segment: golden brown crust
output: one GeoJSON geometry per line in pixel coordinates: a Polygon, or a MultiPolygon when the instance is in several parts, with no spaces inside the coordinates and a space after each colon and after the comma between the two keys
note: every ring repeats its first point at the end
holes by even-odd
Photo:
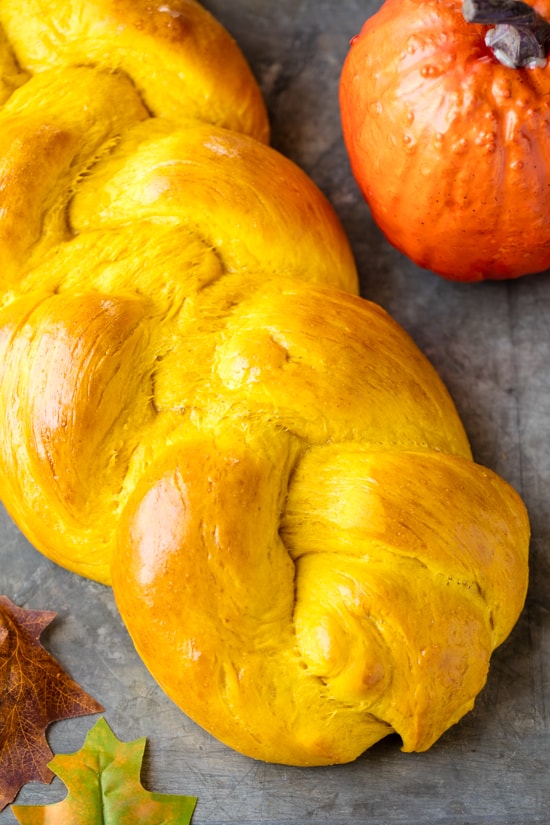
{"type": "Polygon", "coordinates": [[[469,444],[452,400],[435,371],[404,331],[382,309],[356,296],[357,274],[349,245],[332,207],[305,174],[265,144],[265,109],[248,68],[229,37],[194,1],[178,0],[164,6],[103,0],[62,3],[46,16],[37,0],[0,0],[0,20],[10,40],[0,44],[0,97],[0,251],[3,298],[0,314],[0,405],[5,414],[0,440],[0,489],[8,511],[39,550],[73,571],[113,585],[118,606],[143,660],[176,703],[217,737],[252,757],[305,765],[348,761],[393,729],[400,733],[405,749],[424,749],[470,708],[485,679],[491,651],[508,635],[525,599],[529,527],[524,506],[508,484],[472,461],[469,444]]]}
{"type": "Polygon", "coordinates": [[[0,21],[12,45],[20,65],[29,72],[36,73],[58,66],[92,65],[122,72],[131,78],[143,100],[153,114],[178,120],[194,118],[248,133],[263,141],[268,141],[269,131],[266,109],[260,92],[242,53],[228,33],[209,12],[194,0],[170,0],[165,4],[153,4],[146,0],[91,0],[85,3],[75,0],[54,4],[46,14],[41,0],[25,0],[24,8],[19,0],[1,0],[0,21]]]}
{"type": "Polygon", "coordinates": [[[29,0],[22,16],[21,7],[6,0],[0,4],[0,18],[11,40],[4,43],[7,97],[0,111],[0,279],[4,292],[2,320],[6,350],[2,368],[5,404],[14,390],[24,399],[6,429],[4,441],[4,502],[28,536],[49,557],[85,575],[108,582],[112,537],[102,524],[101,512],[118,513],[132,484],[124,479],[143,424],[166,408],[182,409],[182,391],[167,391],[155,373],[159,359],[168,357],[181,308],[198,292],[235,271],[252,282],[290,276],[357,291],[357,274],[350,246],[331,206],[311,180],[295,165],[255,137],[218,125],[219,111],[206,103],[223,55],[226,66],[216,94],[238,128],[264,122],[265,111],[260,92],[237,47],[221,26],[194,1],[156,8],[146,3],[68,3],[46,16],[40,3],[29,0]],[[104,324],[120,324],[120,348],[112,351],[113,364],[123,357],[125,336],[133,335],[118,304],[121,294],[147,307],[144,331],[166,319],[167,341],[152,334],[140,373],[145,401],[128,421],[128,404],[106,389],[107,376],[93,362],[105,359],[95,340],[96,293],[106,293],[104,324]],[[105,392],[113,409],[83,413],[92,430],[89,441],[105,459],[90,475],[91,490],[81,466],[89,462],[72,436],[65,440],[63,419],[50,418],[50,410],[68,391],[63,375],[91,383],[97,393],[105,392]],[[24,363],[50,364],[52,373],[36,385],[43,389],[36,395],[19,380],[24,363]],[[170,118],[150,112],[150,93],[164,98],[163,83],[169,83],[177,105],[170,118]],[[107,445],[102,427],[92,424],[101,414],[136,433],[129,441],[113,424],[107,445]],[[52,444],[71,444],[71,449],[36,460],[43,439],[52,444]],[[148,88],[141,90],[132,72],[146,66],[148,88]],[[31,296],[34,335],[28,337],[26,296],[31,296]],[[72,340],[62,352],[47,327],[58,329],[62,340],[72,340]],[[104,496],[98,479],[108,472],[113,487],[104,496]],[[40,433],[39,420],[60,431],[57,436],[40,433]],[[59,297],[72,292],[82,297],[80,307],[59,297]],[[53,483],[52,501],[44,508],[35,508],[37,497],[49,498],[53,483]],[[10,448],[10,437],[22,442],[20,459],[10,448]],[[18,74],[14,54],[28,73],[18,74]]]}
{"type": "Polygon", "coordinates": [[[402,735],[404,750],[424,750],[469,710],[485,682],[492,649],[512,628],[525,595],[527,520],[518,496],[496,476],[466,459],[426,452],[382,451],[354,441],[306,448],[294,436],[253,420],[221,424],[214,433],[186,431],[180,443],[173,443],[140,482],[125,511],[113,578],[117,602],[141,656],[164,689],[192,718],[230,746],[255,758],[298,765],[319,765],[350,761],[392,730],[402,735]]]}

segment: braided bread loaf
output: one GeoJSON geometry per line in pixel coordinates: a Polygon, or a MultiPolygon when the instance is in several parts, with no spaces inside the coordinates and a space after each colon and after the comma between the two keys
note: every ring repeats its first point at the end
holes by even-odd
{"type": "Polygon", "coordinates": [[[305,766],[349,761],[393,729],[401,735],[405,750],[426,749],[469,709],[484,684],[491,652],[508,636],[524,603],[529,525],[521,499],[500,477],[474,463],[461,422],[444,385],[406,333],[380,308],[357,296],[357,273],[347,240],[328,202],[302,171],[267,145],[267,117],[260,93],[234,41],[195,0],[175,0],[155,8],[144,0],[94,0],[52,4],[48,15],[36,0],[0,0],[0,144],[0,247],[3,300],[0,315],[0,401],[4,414],[0,454],[1,495],[9,512],[38,549],[70,570],[109,584],[138,651],[155,678],[188,715],[231,747],[257,758],[305,766]]]}

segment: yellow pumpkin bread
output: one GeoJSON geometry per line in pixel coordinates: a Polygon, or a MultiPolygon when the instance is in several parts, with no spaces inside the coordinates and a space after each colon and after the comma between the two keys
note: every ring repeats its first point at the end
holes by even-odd
{"type": "Polygon", "coordinates": [[[461,421],[444,384],[404,330],[379,307],[358,296],[357,274],[350,246],[331,206],[306,174],[268,145],[269,127],[261,93],[236,43],[212,16],[192,0],[153,6],[144,0],[81,0],[44,6],[36,0],[0,0],[0,401],[4,422],[0,444],[0,490],[5,506],[37,550],[74,572],[113,586],[117,605],[145,665],[182,710],[224,743],[254,758],[297,765],[318,765],[350,761],[392,730],[402,737],[404,750],[424,750],[469,710],[485,682],[491,654],[510,632],[523,606],[527,584],[528,518],[519,496],[503,479],[474,462],[461,421]]]}

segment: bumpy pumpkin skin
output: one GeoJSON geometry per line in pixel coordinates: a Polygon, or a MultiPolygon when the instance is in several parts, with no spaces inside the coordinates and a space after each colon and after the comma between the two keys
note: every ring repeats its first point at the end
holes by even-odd
{"type": "MultiPolygon", "coordinates": [[[[550,68],[512,69],[501,65],[483,42],[488,26],[468,24],[462,16],[460,0],[386,0],[378,13],[368,20],[352,44],[341,75],[340,99],[343,130],[353,172],[375,220],[391,243],[421,266],[455,281],[514,278],[550,268],[550,208],[548,198],[550,169],[550,68]]],[[[532,3],[539,13],[548,13],[548,2],[532,3]]]]}

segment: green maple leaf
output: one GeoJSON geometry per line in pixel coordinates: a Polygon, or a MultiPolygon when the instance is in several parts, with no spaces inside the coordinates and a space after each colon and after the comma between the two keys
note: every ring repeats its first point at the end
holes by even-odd
{"type": "Polygon", "coordinates": [[[141,784],[140,775],[146,738],[127,743],[120,742],[112,732],[105,720],[101,718],[88,733],[83,747],[76,753],[56,756],[48,765],[58,777],[64,781],[68,789],[68,796],[60,802],[45,806],[12,805],[11,809],[18,821],[25,825],[133,825],[189,825],[197,801],[195,797],[160,794],[147,791],[141,784]]]}

